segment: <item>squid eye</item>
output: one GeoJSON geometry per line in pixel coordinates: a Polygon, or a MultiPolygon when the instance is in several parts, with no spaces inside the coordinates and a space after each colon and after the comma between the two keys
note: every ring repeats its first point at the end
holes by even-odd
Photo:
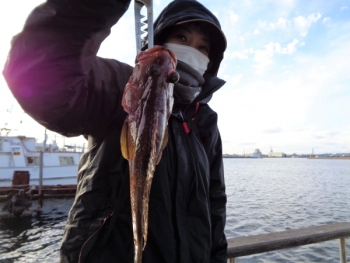
{"type": "Polygon", "coordinates": [[[180,78],[180,77],[179,73],[175,71],[171,71],[168,75],[167,80],[167,82],[174,83],[178,82],[180,78]]]}
{"type": "Polygon", "coordinates": [[[149,76],[154,76],[157,72],[157,67],[154,65],[149,66],[146,70],[146,74],[149,76]]]}

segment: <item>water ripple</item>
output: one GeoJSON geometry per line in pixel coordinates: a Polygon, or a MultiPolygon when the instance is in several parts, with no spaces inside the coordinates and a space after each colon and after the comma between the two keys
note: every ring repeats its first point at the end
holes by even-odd
{"type": "Polygon", "coordinates": [[[29,217],[8,219],[2,219],[0,222],[0,263],[10,263],[14,262],[25,263],[31,262],[50,263],[54,262],[58,260],[60,244],[62,237],[66,220],[67,214],[74,199],[52,199],[46,200],[41,212],[33,217],[29,217]]]}
{"type": "MultiPolygon", "coordinates": [[[[228,200],[227,207],[227,222],[225,231],[228,238],[247,236],[302,228],[340,222],[350,222],[350,161],[346,160],[273,159],[224,159],[228,200]]],[[[16,218],[9,220],[0,220],[0,263],[26,263],[30,262],[51,263],[58,260],[59,250],[67,215],[67,214],[74,199],[52,199],[45,202],[41,213],[28,218],[16,218]]],[[[300,263],[305,262],[330,263],[339,262],[339,240],[333,240],[325,242],[304,246],[237,258],[236,263],[300,263]]],[[[350,251],[349,241],[346,249],[350,251]]]]}
{"type": "MultiPolygon", "coordinates": [[[[350,222],[350,193],[349,189],[350,181],[350,160],[319,160],[297,159],[224,159],[224,163],[228,197],[226,235],[230,238],[289,230],[340,222],[350,222]]],[[[237,263],[244,262],[281,262],[285,263],[306,262],[339,262],[339,241],[335,240],[296,248],[275,251],[235,259],[237,263]]],[[[346,249],[350,249],[349,243],[346,249]]]]}

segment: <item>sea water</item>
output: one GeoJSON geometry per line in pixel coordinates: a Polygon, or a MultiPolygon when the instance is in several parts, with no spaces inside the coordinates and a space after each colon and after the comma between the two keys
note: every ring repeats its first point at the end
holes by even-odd
{"type": "MultiPolygon", "coordinates": [[[[226,158],[224,162],[227,198],[227,222],[225,232],[228,238],[232,238],[316,226],[338,222],[350,222],[350,160],[324,160],[281,158],[244,159],[226,158]]],[[[0,263],[25,262],[58,262],[59,249],[68,212],[73,201],[72,197],[65,199],[51,199],[45,200],[42,213],[31,218],[17,218],[9,220],[0,220],[0,263]]],[[[236,263],[275,262],[287,263],[308,262],[328,263],[339,262],[339,239],[305,246],[236,258],[236,263]]],[[[349,255],[350,248],[348,240],[347,249],[349,255]]],[[[0,203],[1,208],[4,203],[0,203]]]]}
{"type": "MultiPolygon", "coordinates": [[[[350,160],[320,160],[301,158],[274,158],[250,159],[224,159],[228,201],[227,206],[227,218],[226,233],[228,238],[261,234],[322,225],[338,222],[350,222],[350,160]]],[[[294,248],[237,258],[235,262],[330,262],[339,262],[339,240],[325,242],[294,248]]],[[[350,251],[349,241],[346,249],[350,251]]]]}

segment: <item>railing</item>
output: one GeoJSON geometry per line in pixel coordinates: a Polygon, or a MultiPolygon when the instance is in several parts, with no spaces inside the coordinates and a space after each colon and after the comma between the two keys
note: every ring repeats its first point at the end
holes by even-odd
{"type": "Polygon", "coordinates": [[[340,263],[346,263],[346,237],[350,237],[350,223],[346,222],[342,223],[337,223],[326,225],[306,228],[273,233],[228,239],[228,263],[235,263],[235,258],[260,253],[300,246],[305,245],[337,239],[340,239],[340,263]]]}

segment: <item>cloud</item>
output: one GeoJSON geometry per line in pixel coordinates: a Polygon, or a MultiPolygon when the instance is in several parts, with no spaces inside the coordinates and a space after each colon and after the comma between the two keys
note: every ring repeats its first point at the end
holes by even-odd
{"type": "Polygon", "coordinates": [[[265,2],[275,5],[279,6],[279,7],[284,9],[287,8],[292,8],[294,5],[295,4],[295,0],[277,0],[279,1],[273,0],[266,0],[264,1],[260,1],[265,4],[267,3],[265,2]]]}
{"type": "Polygon", "coordinates": [[[241,80],[243,76],[242,74],[237,74],[239,75],[235,75],[228,79],[227,83],[228,83],[233,86],[237,86],[241,80]]]}
{"type": "Polygon", "coordinates": [[[282,4],[286,6],[290,6],[289,7],[294,5],[294,0],[280,0],[278,1],[281,5],[282,4]]]}
{"type": "Polygon", "coordinates": [[[290,23],[290,21],[287,21],[289,20],[283,18],[279,18],[277,22],[275,23],[269,23],[269,28],[273,30],[276,29],[286,29],[290,23]]]}
{"type": "MultiPolygon", "coordinates": [[[[319,13],[315,14],[311,14],[307,17],[303,16],[299,16],[294,18],[293,20],[289,20],[285,18],[281,17],[282,18],[278,18],[277,22],[271,22],[269,23],[265,21],[258,21],[258,28],[266,30],[294,30],[298,32],[301,36],[306,36],[309,30],[313,23],[315,23],[323,16],[319,13]]],[[[326,22],[330,19],[325,18],[322,22],[326,22]]]]}
{"type": "Polygon", "coordinates": [[[260,21],[259,19],[258,23],[258,27],[260,28],[264,28],[263,29],[267,28],[267,22],[265,21],[260,21]]]}
{"type": "Polygon", "coordinates": [[[263,130],[263,133],[281,133],[283,131],[282,128],[278,127],[279,128],[274,128],[263,130]]]}
{"type": "MultiPolygon", "coordinates": [[[[241,10],[233,9],[239,16],[239,21],[234,26],[233,36],[235,41],[225,55],[227,71],[227,84],[214,95],[210,106],[220,114],[218,123],[224,143],[225,152],[234,153],[243,153],[244,148],[248,151],[247,146],[243,147],[238,143],[245,142],[256,142],[257,148],[265,152],[270,149],[264,146],[270,146],[287,153],[295,152],[299,153],[308,152],[313,148],[318,152],[336,152],[349,150],[350,140],[350,127],[344,116],[350,111],[349,100],[349,62],[350,56],[349,43],[349,19],[339,16],[341,5],[335,5],[326,10],[323,5],[310,4],[298,1],[301,5],[294,9],[280,9],[273,13],[266,12],[262,15],[247,18],[241,10]],[[237,36],[245,36],[245,42],[239,42],[237,36]],[[250,53],[248,48],[252,48],[254,53],[250,53]],[[254,71],[261,74],[254,76],[254,71]],[[310,12],[304,10],[316,10],[310,12]],[[287,70],[288,74],[282,74],[287,70]]],[[[344,15],[350,8],[340,13],[344,15]]]]}
{"type": "Polygon", "coordinates": [[[293,42],[289,43],[285,48],[281,47],[282,46],[278,43],[275,43],[275,47],[276,53],[281,54],[291,54],[295,52],[297,48],[296,47],[299,42],[297,39],[294,39],[293,42]]]}
{"type": "Polygon", "coordinates": [[[328,137],[321,135],[320,135],[316,135],[315,134],[314,139],[324,139],[328,137]]]}
{"type": "Polygon", "coordinates": [[[294,0],[280,0],[279,2],[283,3],[285,5],[290,6],[294,5],[294,0]]]}
{"type": "Polygon", "coordinates": [[[255,53],[254,60],[256,63],[256,65],[254,65],[256,75],[257,74],[262,74],[266,67],[273,63],[272,58],[273,57],[275,52],[274,49],[274,43],[270,42],[272,43],[270,43],[266,45],[264,50],[256,50],[255,53]]]}
{"type": "Polygon", "coordinates": [[[342,11],[348,9],[348,7],[346,6],[344,6],[339,9],[342,11]]]}
{"type": "Polygon", "coordinates": [[[244,51],[235,51],[231,52],[228,56],[228,58],[233,59],[237,58],[240,59],[247,59],[249,54],[254,54],[254,50],[251,48],[247,49],[242,50],[244,51]]]}
{"type": "Polygon", "coordinates": [[[335,137],[339,134],[341,133],[338,131],[326,131],[324,132],[315,134],[314,138],[317,139],[327,139],[335,137]]]}
{"type": "Polygon", "coordinates": [[[322,16],[319,12],[318,14],[312,14],[307,17],[301,16],[299,16],[293,19],[294,24],[297,29],[298,29],[301,36],[306,36],[311,25],[319,20],[322,16]]]}
{"type": "Polygon", "coordinates": [[[235,24],[238,20],[239,19],[238,15],[233,12],[234,11],[229,11],[230,22],[233,24],[235,24]]]}
{"type": "Polygon", "coordinates": [[[253,66],[255,69],[255,73],[258,74],[262,74],[267,66],[271,65],[273,62],[272,57],[276,54],[290,54],[294,53],[297,49],[297,46],[299,42],[297,39],[295,39],[285,47],[282,47],[280,43],[276,43],[272,42],[266,45],[264,50],[256,50],[255,52],[254,61],[257,63],[253,66]]]}
{"type": "Polygon", "coordinates": [[[256,142],[240,142],[242,143],[238,143],[238,145],[243,145],[244,147],[244,145],[248,146],[252,145],[256,145],[256,142]]]}
{"type": "Polygon", "coordinates": [[[326,23],[331,20],[330,17],[326,17],[321,21],[324,23],[326,23]]]}

